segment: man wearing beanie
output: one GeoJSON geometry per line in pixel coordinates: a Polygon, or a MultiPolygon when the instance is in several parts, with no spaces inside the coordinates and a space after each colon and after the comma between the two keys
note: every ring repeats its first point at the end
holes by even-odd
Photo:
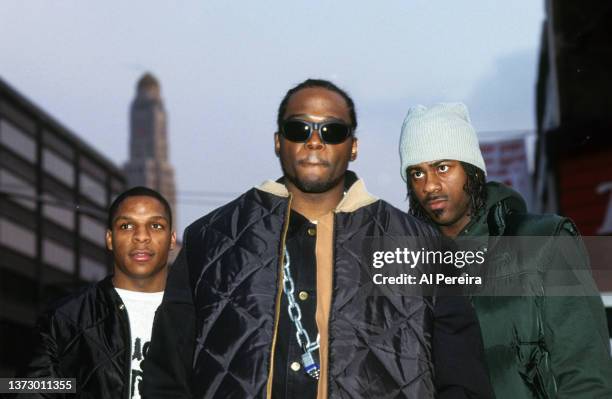
{"type": "Polygon", "coordinates": [[[444,103],[427,108],[419,105],[410,109],[403,123],[400,141],[401,175],[407,186],[411,214],[436,226],[447,237],[455,238],[459,247],[468,239],[470,248],[483,251],[485,260],[478,272],[484,279],[479,291],[471,292],[471,298],[481,325],[487,362],[496,397],[500,399],[541,398],[612,398],[612,366],[610,358],[609,338],[602,304],[590,275],[568,273],[574,264],[568,260],[583,259],[583,246],[572,220],[555,215],[535,215],[527,213],[525,202],[518,193],[500,183],[485,182],[486,168],[466,106],[460,103],[444,103]],[[567,290],[559,291],[561,285],[575,289],[570,296],[567,290]],[[579,275],[583,279],[577,283],[574,277],[579,275]]]}

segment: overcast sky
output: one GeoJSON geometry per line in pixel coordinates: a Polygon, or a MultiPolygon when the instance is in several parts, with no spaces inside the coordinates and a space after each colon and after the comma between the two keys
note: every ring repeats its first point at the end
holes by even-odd
{"type": "Polygon", "coordinates": [[[329,78],[348,91],[356,102],[359,124],[360,153],[351,167],[365,180],[370,192],[406,210],[405,191],[399,173],[398,141],[401,124],[408,107],[420,103],[427,105],[441,101],[466,101],[478,131],[506,131],[534,128],[534,90],[544,7],[543,0],[407,0],[374,2],[344,1],[242,1],[107,1],[103,2],[27,0],[1,0],[0,5],[0,76],[23,94],[120,166],[125,162],[128,149],[128,114],[138,78],[149,70],[161,81],[162,95],[169,118],[170,157],[177,175],[179,229],[231,198],[186,197],[185,191],[217,191],[238,194],[266,179],[280,176],[280,169],[272,148],[277,106],[287,89],[308,77],[329,78]]]}

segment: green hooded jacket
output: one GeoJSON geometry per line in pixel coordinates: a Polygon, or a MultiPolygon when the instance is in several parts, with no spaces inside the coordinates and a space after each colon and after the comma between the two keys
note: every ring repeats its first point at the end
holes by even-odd
{"type": "Polygon", "coordinates": [[[486,254],[482,270],[484,274],[482,291],[473,295],[472,300],[480,322],[491,380],[497,399],[548,398],[612,398],[612,365],[609,336],[602,302],[589,270],[570,270],[569,259],[578,259],[584,252],[584,247],[574,224],[569,219],[554,215],[534,215],[526,213],[525,202],[518,193],[499,183],[489,182],[486,187],[488,196],[485,209],[475,216],[459,235],[459,240],[468,239],[486,254]],[[553,290],[564,284],[572,289],[571,295],[559,294],[553,290]]]}

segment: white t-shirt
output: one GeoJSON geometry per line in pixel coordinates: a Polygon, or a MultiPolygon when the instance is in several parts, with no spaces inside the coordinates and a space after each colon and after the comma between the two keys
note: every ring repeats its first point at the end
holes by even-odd
{"type": "Polygon", "coordinates": [[[161,303],[163,296],[163,292],[147,293],[126,290],[124,289],[114,288],[121,298],[126,307],[130,325],[131,341],[131,357],[132,361],[130,375],[130,398],[141,399],[140,388],[142,380],[142,372],[141,363],[148,351],[155,311],[161,303]]]}

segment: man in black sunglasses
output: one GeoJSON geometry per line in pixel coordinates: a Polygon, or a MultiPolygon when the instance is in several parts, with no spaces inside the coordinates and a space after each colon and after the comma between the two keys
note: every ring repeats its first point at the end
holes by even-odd
{"type": "Polygon", "coordinates": [[[434,229],[368,193],[363,182],[347,167],[357,157],[356,116],[353,100],[330,81],[309,79],[288,91],[279,107],[274,145],[284,176],[253,188],[234,201],[197,220],[185,230],[182,250],[170,272],[164,299],[158,311],[145,368],[145,397],[254,398],[400,397],[405,398],[488,398],[493,396],[483,358],[481,337],[475,314],[465,298],[410,295],[388,296],[373,292],[370,261],[361,253],[371,238],[416,237],[423,246],[440,247],[440,236],[434,229]]]}

